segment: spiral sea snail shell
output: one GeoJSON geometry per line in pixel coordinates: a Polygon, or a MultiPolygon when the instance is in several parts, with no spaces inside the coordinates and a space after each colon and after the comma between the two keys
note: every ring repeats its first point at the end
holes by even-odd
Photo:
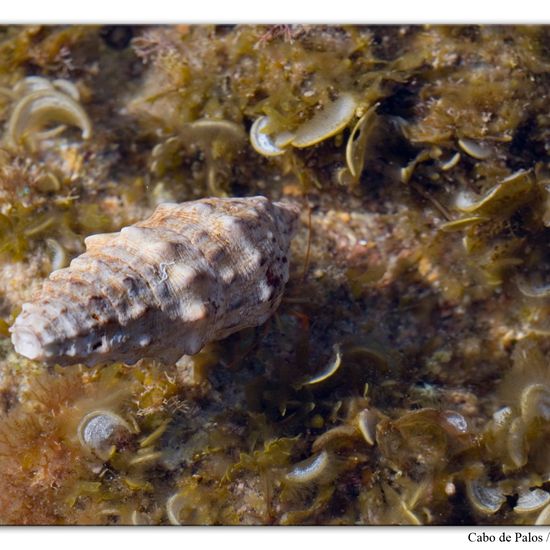
{"type": "Polygon", "coordinates": [[[86,252],[72,261],[69,267],[53,272],[34,301],[26,304],[10,329],[15,350],[23,356],[50,364],[64,365],[82,363],[92,366],[99,363],[118,361],[131,364],[144,357],[151,357],[170,364],[185,354],[194,355],[208,342],[221,339],[244,328],[259,325],[266,321],[279,305],[289,274],[288,264],[290,241],[296,229],[299,211],[297,206],[284,202],[272,202],[263,196],[247,198],[211,198],[179,204],[161,204],[149,218],[116,233],[93,235],[85,239],[86,252]]]}

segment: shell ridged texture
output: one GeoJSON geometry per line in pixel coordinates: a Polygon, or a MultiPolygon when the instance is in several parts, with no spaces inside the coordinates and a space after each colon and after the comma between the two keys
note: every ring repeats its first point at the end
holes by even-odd
{"type": "Polygon", "coordinates": [[[51,364],[89,364],[118,361],[132,364],[143,357],[151,357],[171,363],[185,354],[194,355],[208,342],[224,338],[233,332],[264,323],[279,305],[288,275],[289,245],[298,221],[298,207],[285,203],[274,203],[263,197],[239,199],[206,199],[180,204],[161,204],[148,219],[123,229],[119,233],[92,235],[85,240],[86,252],[72,261],[69,267],[52,273],[34,302],[25,304],[11,329],[15,350],[26,357],[51,364]]]}

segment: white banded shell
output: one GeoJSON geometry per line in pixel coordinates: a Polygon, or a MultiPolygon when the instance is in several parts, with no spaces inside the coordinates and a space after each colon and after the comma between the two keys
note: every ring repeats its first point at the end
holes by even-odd
{"type": "Polygon", "coordinates": [[[278,146],[275,142],[272,137],[263,131],[269,122],[269,118],[266,116],[262,116],[254,122],[250,130],[250,140],[253,147],[258,153],[268,157],[279,156],[285,153],[285,149],[278,146]]]}
{"type": "Polygon", "coordinates": [[[466,480],[466,490],[469,501],[475,510],[484,514],[489,515],[496,513],[504,503],[506,499],[501,489],[498,487],[491,486],[481,479],[474,480],[466,480]]]}
{"type": "Polygon", "coordinates": [[[86,449],[104,460],[109,459],[119,440],[126,439],[133,431],[130,425],[121,417],[117,414],[106,410],[97,410],[88,414],[80,421],[77,432],[80,443],[86,449]]]}
{"type": "Polygon", "coordinates": [[[264,323],[277,308],[289,275],[288,261],[290,241],[297,225],[298,207],[287,203],[274,203],[263,197],[226,199],[206,199],[179,204],[166,203],[159,206],[149,218],[117,233],[94,235],[85,240],[86,252],[72,261],[69,267],[52,273],[34,302],[22,305],[22,311],[10,329],[15,350],[26,357],[52,364],[99,363],[118,361],[132,364],[144,356],[172,363],[185,354],[194,355],[208,342],[224,338],[236,331],[264,323]]]}
{"type": "Polygon", "coordinates": [[[518,501],[514,509],[515,512],[521,514],[528,514],[540,510],[549,504],[550,500],[550,494],[542,489],[535,488],[530,490],[521,492],[518,497],[518,501]]]}

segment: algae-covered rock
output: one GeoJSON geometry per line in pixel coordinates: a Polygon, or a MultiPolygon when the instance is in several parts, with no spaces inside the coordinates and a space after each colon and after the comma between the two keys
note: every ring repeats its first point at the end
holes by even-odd
{"type": "MultiPolygon", "coordinates": [[[[548,522],[550,404],[549,365],[550,263],[547,247],[550,213],[548,28],[540,26],[440,25],[389,25],[285,25],[7,26],[0,28],[0,509],[1,524],[543,524],[548,522]],[[9,327],[49,274],[83,253],[86,236],[114,232],[148,217],[160,203],[215,197],[255,197],[290,200],[301,209],[301,224],[291,246],[290,278],[280,306],[272,319],[164,365],[155,357],[142,358],[132,367],[108,361],[89,369],[77,364],[63,369],[18,357],[9,341],[9,327]]],[[[115,270],[108,282],[118,288],[115,270]]]]}

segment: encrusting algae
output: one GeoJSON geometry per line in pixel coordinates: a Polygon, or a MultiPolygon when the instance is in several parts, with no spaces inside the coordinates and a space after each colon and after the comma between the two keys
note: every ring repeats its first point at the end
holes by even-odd
{"type": "MultiPolygon", "coordinates": [[[[547,440],[550,428],[549,343],[550,275],[547,245],[550,214],[548,27],[529,26],[344,26],[298,25],[7,26],[0,29],[0,457],[0,524],[285,524],[550,524],[550,477],[547,440]],[[244,306],[235,325],[218,329],[207,319],[199,345],[178,348],[176,327],[152,321],[153,297],[165,297],[146,276],[142,282],[143,305],[149,331],[170,334],[153,345],[87,359],[86,353],[19,356],[10,340],[31,308],[50,311],[52,341],[86,338],[90,348],[114,335],[134,338],[142,325],[128,322],[122,273],[150,269],[138,259],[150,245],[166,251],[170,227],[161,227],[143,249],[127,243],[113,257],[111,243],[169,204],[250,204],[271,205],[294,205],[286,223],[272,229],[262,216],[255,247],[267,257],[262,269],[243,271],[239,288],[219,296],[255,299],[276,285],[275,300],[258,314],[244,306]],[[115,313],[97,325],[98,305],[55,317],[56,304],[69,302],[54,280],[63,279],[75,291],[89,284],[115,313]],[[81,265],[93,242],[100,245],[106,281],[94,282],[68,265],[81,265]],[[269,249],[268,232],[282,242],[269,249]]],[[[154,264],[155,281],[172,282],[178,258],[160,256],[154,264]]],[[[206,261],[215,289],[223,288],[224,256],[221,252],[206,261]]],[[[207,215],[201,239],[219,242],[207,215]]],[[[240,265],[249,265],[234,249],[226,251],[240,265]]],[[[206,303],[211,293],[202,287],[194,295],[206,303]]],[[[239,247],[240,237],[226,241],[239,247]]]]}

